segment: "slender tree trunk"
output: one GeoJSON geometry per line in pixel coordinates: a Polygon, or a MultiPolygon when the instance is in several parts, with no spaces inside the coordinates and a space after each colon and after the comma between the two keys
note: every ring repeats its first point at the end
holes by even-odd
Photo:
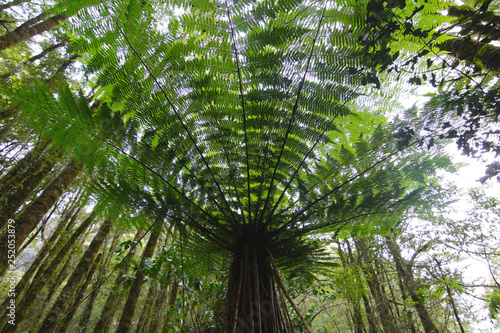
{"type": "MultiPolygon", "coordinates": [[[[152,309],[151,321],[148,330],[144,332],[159,332],[160,320],[164,311],[164,304],[167,298],[168,292],[168,288],[162,286],[162,290],[158,294],[154,305],[152,309]]],[[[173,285],[177,283],[172,280],[171,289],[173,293],[173,289],[175,288],[175,298],[176,299],[177,290],[173,285]]],[[[175,301],[174,299],[174,305],[175,301]]]]}
{"type": "Polygon", "coordinates": [[[412,301],[416,309],[423,326],[425,333],[438,333],[438,331],[422,301],[422,300],[417,293],[418,288],[415,282],[410,268],[401,255],[401,251],[398,245],[392,237],[393,236],[386,236],[385,239],[396,266],[397,274],[404,283],[405,287],[410,295],[412,301]]]}
{"type": "MultiPolygon", "coordinates": [[[[83,167],[83,164],[78,166],[73,160],[67,166],[47,187],[38,198],[37,198],[15,219],[15,250],[16,252],[30,233],[36,226],[47,212],[77,176],[83,167]]],[[[0,237],[0,273],[3,273],[7,267],[7,255],[8,233],[4,232],[0,237]]]]}
{"type": "MultiPolygon", "coordinates": [[[[168,306],[167,309],[172,308],[176,305],[179,286],[179,285],[175,278],[173,278],[169,292],[168,306]]],[[[171,322],[172,316],[168,310],[164,319],[164,323],[165,323],[163,332],[164,331],[165,332],[168,325],[171,322]]]]}
{"type": "Polygon", "coordinates": [[[378,274],[375,270],[372,264],[373,259],[371,257],[368,246],[366,244],[365,240],[360,237],[354,239],[357,251],[362,262],[362,270],[364,274],[371,293],[376,303],[375,309],[376,309],[385,333],[391,333],[396,331],[387,297],[383,291],[378,274]]]}
{"type": "Polygon", "coordinates": [[[109,266],[109,264],[113,257],[114,256],[116,247],[121,234],[121,232],[115,232],[115,236],[114,236],[109,248],[108,253],[102,264],[99,266],[101,267],[98,273],[97,279],[96,279],[92,286],[92,292],[84,310],[77,326],[80,328],[80,332],[84,332],[90,330],[90,320],[94,305],[98,295],[101,287],[106,277],[105,274],[106,270],[109,266]]]}
{"type": "MultiPolygon", "coordinates": [[[[52,246],[65,228],[69,223],[70,219],[67,215],[66,217],[61,219],[57,227],[47,242],[43,246],[37,256],[35,260],[30,266],[28,270],[23,274],[22,278],[16,286],[16,296],[19,301],[24,295],[25,290],[30,284],[32,278],[39,268],[43,271],[42,262],[46,260],[46,258],[50,257],[49,253],[52,246]]],[[[2,305],[0,309],[6,309],[9,301],[8,297],[2,305]]],[[[0,327],[2,327],[5,323],[5,316],[2,316],[0,327]]]]}
{"type": "MultiPolygon", "coordinates": [[[[131,266],[125,265],[120,271],[115,281],[102,310],[100,317],[94,329],[94,332],[99,332],[103,333],[108,332],[115,311],[116,305],[120,297],[119,291],[120,291],[123,284],[122,276],[127,274],[131,266]]],[[[131,262],[135,258],[136,250],[127,253],[127,260],[131,262]]],[[[139,230],[135,236],[134,241],[137,241],[142,238],[144,234],[144,230],[139,230]]]]}
{"type": "MultiPolygon", "coordinates": [[[[137,303],[142,287],[145,277],[144,273],[139,269],[136,274],[135,278],[130,288],[129,294],[126,302],[118,325],[117,332],[124,333],[129,333],[132,323],[137,303]]],[[[160,233],[159,228],[153,228],[147,244],[144,249],[141,259],[140,267],[143,267],[146,259],[149,259],[153,256],[156,244],[158,240],[160,233]]],[[[159,218],[155,223],[161,220],[159,218]]]]}
{"type": "MultiPolygon", "coordinates": [[[[76,293],[71,299],[71,304],[68,308],[69,312],[65,314],[63,322],[58,330],[60,332],[66,332],[77,310],[81,304],[86,294],[87,287],[90,285],[96,271],[99,266],[100,266],[102,258],[102,253],[99,253],[95,261],[82,284],[78,287],[78,291],[76,293]]],[[[74,286],[75,290],[78,286],[74,286]]]]}
{"type": "MultiPolygon", "coordinates": [[[[445,282],[446,291],[447,289],[448,299],[450,304],[452,308],[454,316],[460,329],[461,333],[465,333],[465,331],[461,322],[457,307],[453,298],[452,293],[450,286],[446,283],[445,282]]],[[[441,264],[435,257],[434,259],[437,264],[442,276],[445,277],[445,276],[442,270],[441,264]]]]}
{"type": "Polygon", "coordinates": [[[47,18],[49,14],[44,13],[26,22],[17,28],[13,31],[5,35],[0,37],[0,51],[8,48],[19,43],[27,40],[34,36],[42,33],[48,31],[57,26],[62,22],[66,20],[68,17],[64,15],[56,15],[52,17],[47,18]]]}
{"type": "Polygon", "coordinates": [[[39,186],[42,181],[50,172],[53,168],[57,157],[52,150],[43,152],[47,144],[44,139],[41,144],[37,145],[30,151],[1,179],[0,190],[0,228],[3,232],[7,224],[7,220],[14,217],[14,213],[24,204],[32,192],[39,186]]]}
{"type": "Polygon", "coordinates": [[[42,272],[39,271],[33,280],[25,294],[17,303],[16,315],[16,319],[19,323],[24,319],[33,303],[37,298],[37,296],[50,279],[53,277],[54,273],[59,265],[66,256],[71,248],[73,247],[77,240],[91,224],[97,215],[93,212],[88,218],[84,220],[71,236],[70,238],[58,252],[48,267],[42,272]]]}
{"type": "Polygon", "coordinates": [[[9,78],[11,76],[19,72],[22,68],[28,64],[33,62],[42,58],[49,53],[65,45],[67,41],[64,41],[50,46],[44,49],[38,54],[26,60],[22,63],[7,73],[0,76],[0,80],[5,80],[9,78]]]}
{"type": "MultiPolygon", "coordinates": [[[[355,333],[364,333],[365,330],[359,302],[360,297],[357,292],[353,292],[349,291],[347,298],[350,305],[352,309],[352,319],[355,333]]],[[[349,274],[349,265],[354,264],[355,266],[355,261],[351,260],[350,264],[347,260],[342,249],[340,241],[337,241],[338,251],[345,274],[349,274]]],[[[362,290],[358,286],[359,282],[357,278],[356,281],[353,281],[356,287],[355,290],[362,290]]],[[[357,267],[353,267],[356,271],[357,271],[357,267]]]]}
{"type": "MultiPolygon", "coordinates": [[[[136,326],[135,333],[138,333],[147,332],[146,328],[150,320],[153,307],[151,306],[147,306],[143,307],[140,315],[138,323],[136,326]]],[[[145,304],[154,304],[156,299],[157,294],[158,294],[152,284],[150,284],[147,294],[145,302],[147,303],[145,304]]]]}
{"type": "Polygon", "coordinates": [[[59,295],[38,331],[40,333],[49,333],[57,323],[60,317],[60,315],[65,313],[74,294],[75,286],[79,286],[82,281],[93,264],[97,256],[100,249],[111,229],[112,225],[111,221],[108,218],[101,226],[99,230],[84,254],[81,260],[68,280],[65,286],[59,295]]]}

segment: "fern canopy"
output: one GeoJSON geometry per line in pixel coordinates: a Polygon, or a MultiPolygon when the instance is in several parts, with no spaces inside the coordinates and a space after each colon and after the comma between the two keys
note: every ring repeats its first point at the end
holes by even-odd
{"type": "MultiPolygon", "coordinates": [[[[295,0],[255,1],[161,1],[116,0],[103,2],[64,1],[54,10],[76,14],[66,23],[73,50],[81,54],[90,86],[94,91],[95,109],[88,108],[83,98],[63,88],[55,97],[41,86],[27,89],[24,96],[26,112],[39,132],[70,150],[97,179],[91,188],[102,209],[140,211],[153,215],[166,208],[173,223],[189,226],[209,247],[222,249],[233,255],[227,303],[239,312],[252,312],[252,295],[277,295],[273,285],[281,285],[272,264],[291,274],[307,271],[305,263],[326,259],[316,242],[300,239],[304,235],[332,233],[351,222],[373,214],[398,214],[419,201],[436,169],[450,165],[445,158],[430,158],[394,136],[381,112],[385,101],[373,94],[368,74],[373,68],[367,63],[362,42],[368,32],[366,4],[356,1],[325,1],[315,2],[295,0]],[[239,295],[242,285],[248,288],[250,295],[239,295]],[[252,272],[246,278],[240,273],[245,270],[252,272]],[[253,285],[254,280],[266,282],[253,285]]],[[[267,323],[264,310],[259,310],[259,324],[279,332],[275,323],[267,323]]],[[[229,311],[227,323],[238,315],[229,311]]]]}

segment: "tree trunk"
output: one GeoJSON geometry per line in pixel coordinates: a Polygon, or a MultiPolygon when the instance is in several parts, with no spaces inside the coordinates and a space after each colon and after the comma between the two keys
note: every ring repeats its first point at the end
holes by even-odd
{"type": "Polygon", "coordinates": [[[459,37],[455,37],[455,38],[447,40],[442,43],[437,45],[441,50],[450,52],[454,57],[474,63],[475,59],[479,60],[483,65],[485,69],[496,71],[500,71],[500,48],[492,45],[475,41],[469,38],[459,37]],[[484,48],[486,49],[481,53],[477,53],[484,48]]]}
{"type": "MultiPolygon", "coordinates": [[[[65,314],[63,323],[58,330],[60,332],[66,332],[77,310],[81,304],[83,300],[86,295],[86,291],[92,280],[97,269],[101,263],[102,257],[102,253],[99,253],[92,267],[88,273],[86,278],[82,284],[78,288],[78,290],[75,295],[71,299],[72,303],[68,308],[69,310],[67,314],[65,314]]],[[[78,286],[74,286],[75,290],[78,286]]]]}
{"type": "Polygon", "coordinates": [[[108,251],[108,254],[103,262],[100,266],[101,267],[98,273],[98,277],[95,281],[92,286],[92,292],[84,310],[77,326],[79,327],[81,333],[89,330],[90,319],[95,302],[99,293],[101,287],[106,278],[106,271],[109,266],[109,264],[113,257],[114,256],[116,247],[121,234],[122,233],[115,232],[115,236],[114,236],[108,251]]]}
{"type": "MultiPolygon", "coordinates": [[[[171,286],[169,292],[168,306],[167,309],[173,308],[176,304],[177,300],[177,295],[179,287],[179,283],[176,280],[174,276],[173,275],[171,282],[171,286]]],[[[167,332],[168,326],[168,325],[171,321],[172,316],[170,312],[167,311],[164,321],[165,325],[164,324],[163,332],[167,332]]]]}
{"type": "MultiPolygon", "coordinates": [[[[118,301],[120,297],[119,291],[120,291],[123,283],[122,276],[127,274],[130,268],[130,265],[125,265],[120,271],[106,300],[105,304],[102,309],[100,317],[94,329],[94,332],[99,332],[103,333],[108,332],[114,313],[114,310],[118,301]]],[[[126,259],[131,262],[134,258],[137,251],[135,250],[128,253],[126,259]]],[[[139,230],[136,234],[134,240],[137,241],[142,238],[144,234],[144,230],[139,230]]]]}
{"type": "MultiPolygon", "coordinates": [[[[346,297],[352,309],[352,319],[355,333],[364,333],[365,330],[359,302],[360,298],[357,292],[352,292],[349,289],[349,293],[346,297]]],[[[341,246],[340,241],[336,241],[338,247],[338,251],[345,274],[349,274],[349,265],[356,265],[352,268],[357,272],[357,266],[351,255],[349,252],[350,263],[345,256],[341,246]]],[[[363,290],[358,287],[359,281],[357,278],[356,281],[352,281],[355,286],[354,290],[363,290]]]]}
{"type": "Polygon", "coordinates": [[[37,298],[38,293],[40,293],[49,280],[53,277],[54,273],[59,265],[66,256],[71,248],[73,247],[77,240],[91,224],[95,220],[96,215],[93,211],[88,218],[84,220],[71,236],[70,238],[59,251],[48,267],[42,272],[39,271],[33,280],[25,294],[18,302],[18,305],[16,311],[16,321],[21,322],[25,317],[33,303],[37,298]]]}
{"type": "Polygon", "coordinates": [[[16,211],[24,204],[31,193],[39,186],[41,182],[49,173],[53,168],[57,155],[51,150],[43,152],[48,143],[43,140],[42,144],[38,144],[31,150],[20,160],[16,164],[1,180],[0,189],[1,202],[0,203],[0,228],[2,232],[7,225],[7,220],[13,218],[16,211]]]}
{"type": "MultiPolygon", "coordinates": [[[[153,306],[146,306],[142,308],[142,309],[137,326],[136,327],[135,333],[138,333],[147,332],[146,328],[148,324],[151,317],[151,313],[153,309],[153,306]]],[[[158,294],[152,284],[150,284],[147,294],[145,302],[147,303],[145,304],[154,304],[158,294]]]]}
{"type": "Polygon", "coordinates": [[[17,66],[7,73],[0,76],[0,80],[5,80],[9,78],[11,76],[17,73],[26,65],[42,58],[49,53],[65,45],[67,41],[64,41],[50,46],[42,50],[43,51],[34,56],[26,60],[22,63],[17,66]]]}
{"type": "MultiPolygon", "coordinates": [[[[42,262],[44,262],[48,255],[53,244],[54,244],[61,233],[69,223],[70,219],[66,217],[60,220],[58,225],[54,231],[51,236],[43,246],[36,258],[30,266],[28,270],[23,274],[22,278],[16,286],[16,296],[18,300],[22,298],[26,287],[30,286],[31,279],[39,268],[43,270],[42,266],[42,262]]],[[[5,309],[8,304],[8,299],[6,299],[0,308],[5,309]]],[[[4,321],[2,320],[0,324],[1,328],[3,325],[4,321]]]]}
{"type": "Polygon", "coordinates": [[[415,283],[411,269],[402,257],[400,248],[393,238],[390,236],[386,236],[385,239],[391,254],[394,259],[398,276],[400,277],[409,293],[412,301],[413,302],[423,326],[425,333],[438,333],[438,331],[422,301],[422,299],[417,295],[418,288],[415,283]]]}
{"type": "MultiPolygon", "coordinates": [[[[142,287],[145,277],[144,273],[139,269],[136,274],[135,278],[130,288],[129,294],[126,302],[118,325],[117,332],[124,333],[128,333],[131,327],[137,303],[142,287]]],[[[153,256],[156,244],[158,240],[160,233],[159,229],[153,228],[147,244],[144,249],[141,259],[140,268],[144,265],[146,259],[149,259],[153,256]]],[[[160,217],[157,221],[161,221],[160,217]]]]}
{"type": "MultiPolygon", "coordinates": [[[[459,325],[460,331],[461,333],[465,333],[465,331],[461,322],[457,307],[455,303],[453,298],[452,293],[450,286],[446,283],[445,282],[446,291],[447,289],[448,299],[452,308],[453,312],[454,315],[458,325],[459,325]]],[[[437,264],[441,274],[444,280],[446,275],[444,274],[442,269],[441,264],[438,260],[439,259],[434,258],[434,259],[437,264]]]]}
{"type": "MultiPolygon", "coordinates": [[[[59,198],[77,176],[83,167],[83,164],[77,166],[73,159],[67,166],[47,187],[38,198],[37,198],[15,219],[15,251],[17,251],[24,241],[33,230],[50,208],[59,198]]],[[[9,234],[5,231],[0,237],[0,273],[3,273],[7,267],[7,249],[9,234]]]]}
{"type": "Polygon", "coordinates": [[[97,256],[100,249],[111,229],[112,225],[111,221],[108,218],[101,226],[83,256],[81,260],[68,280],[65,286],[59,295],[38,331],[40,333],[44,333],[49,332],[57,323],[61,314],[65,313],[74,294],[75,286],[79,286],[82,281],[92,266],[97,256]]]}
{"type": "Polygon", "coordinates": [[[387,297],[382,288],[379,277],[372,264],[373,259],[372,259],[367,246],[365,240],[360,237],[354,239],[357,251],[362,262],[362,270],[372,295],[376,303],[375,308],[378,314],[385,333],[392,333],[396,331],[387,297]]]}
{"type": "MultiPolygon", "coordinates": [[[[168,294],[168,290],[166,287],[162,287],[162,289],[158,294],[157,292],[157,297],[154,305],[152,309],[152,314],[150,324],[148,330],[145,332],[159,332],[160,318],[162,318],[162,314],[164,310],[164,304],[168,294]]],[[[172,293],[175,289],[175,295],[177,294],[177,289],[174,286],[174,283],[177,284],[175,281],[172,281],[171,288],[172,293]]],[[[175,296],[174,304],[175,304],[176,297],[175,296]]]]}
{"type": "Polygon", "coordinates": [[[226,313],[224,323],[224,332],[245,332],[254,333],[271,332],[275,333],[286,332],[293,332],[293,328],[289,327],[282,313],[282,305],[278,296],[269,256],[265,249],[261,246],[251,244],[247,244],[242,246],[240,251],[234,253],[229,275],[226,303],[226,313]]]}
{"type": "Polygon", "coordinates": [[[5,35],[0,37],[0,51],[4,50],[10,47],[19,43],[27,40],[34,36],[42,33],[48,31],[57,26],[62,22],[66,20],[68,17],[64,15],[56,15],[52,17],[47,18],[49,14],[43,13],[33,19],[29,20],[17,28],[13,31],[5,35]],[[45,19],[45,21],[41,21],[45,19]]]}

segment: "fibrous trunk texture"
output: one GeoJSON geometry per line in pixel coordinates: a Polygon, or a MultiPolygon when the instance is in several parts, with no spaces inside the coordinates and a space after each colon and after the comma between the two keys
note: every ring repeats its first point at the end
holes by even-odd
{"type": "Polygon", "coordinates": [[[240,250],[234,253],[228,283],[226,310],[224,325],[224,332],[229,333],[266,333],[293,332],[292,326],[286,321],[282,311],[284,305],[277,293],[273,271],[268,253],[264,247],[258,244],[245,244],[240,250]]]}

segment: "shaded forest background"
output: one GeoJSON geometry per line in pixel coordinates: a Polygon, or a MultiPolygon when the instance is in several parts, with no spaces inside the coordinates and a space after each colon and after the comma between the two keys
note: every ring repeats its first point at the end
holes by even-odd
{"type": "Polygon", "coordinates": [[[261,326],[289,332],[488,332],[499,328],[500,291],[498,268],[500,197],[485,194],[485,188],[500,180],[499,139],[500,4],[495,1],[475,1],[459,5],[441,1],[346,1],[321,4],[297,1],[226,2],[104,1],[13,1],[0,3],[0,258],[1,332],[234,332],[258,332],[261,326]],[[478,187],[466,191],[447,181],[446,174],[459,172],[460,165],[447,155],[451,144],[466,156],[486,162],[484,170],[477,170],[478,187]],[[269,312],[280,314],[280,320],[266,322],[264,304],[255,296],[264,290],[280,299],[269,312]],[[480,279],[472,281],[465,276],[464,259],[480,260],[486,269],[480,279]],[[406,110],[400,103],[424,86],[426,101],[406,110]],[[254,259],[236,245],[241,243],[265,263],[254,259]],[[254,237],[261,248],[245,240],[254,237]],[[15,300],[15,316],[8,307],[15,300]],[[245,282],[251,296],[244,298],[245,282]]]}

